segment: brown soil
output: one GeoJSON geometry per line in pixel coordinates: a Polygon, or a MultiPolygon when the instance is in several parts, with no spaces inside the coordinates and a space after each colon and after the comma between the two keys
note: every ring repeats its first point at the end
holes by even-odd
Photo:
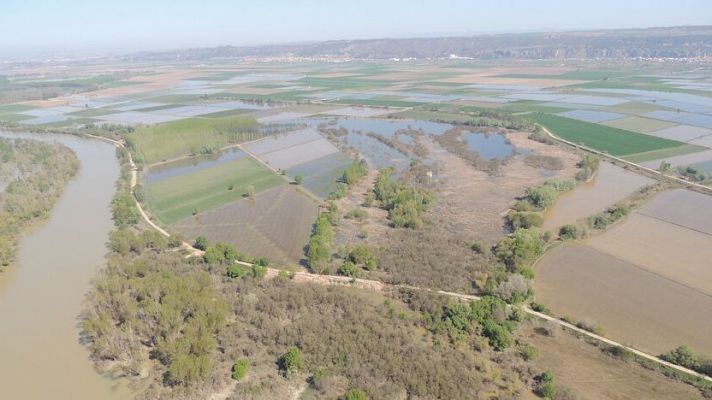
{"type": "Polygon", "coordinates": [[[581,400],[623,399],[627,400],[650,399],[704,399],[699,391],[691,386],[668,378],[657,372],[648,370],[636,364],[617,359],[606,354],[602,350],[583,341],[557,327],[553,328],[554,336],[547,336],[537,333],[535,326],[521,327],[526,340],[539,349],[540,357],[534,362],[537,370],[553,372],[559,385],[567,387],[581,400]]]}
{"type": "Polygon", "coordinates": [[[688,344],[694,349],[705,354],[712,354],[712,342],[709,337],[712,327],[712,319],[708,318],[712,306],[712,296],[703,293],[584,245],[575,243],[560,246],[549,251],[546,256],[536,267],[535,291],[538,301],[548,306],[556,316],[571,315],[577,320],[589,319],[601,324],[606,335],[616,341],[628,344],[651,354],[661,354],[683,344],[688,344]]]}

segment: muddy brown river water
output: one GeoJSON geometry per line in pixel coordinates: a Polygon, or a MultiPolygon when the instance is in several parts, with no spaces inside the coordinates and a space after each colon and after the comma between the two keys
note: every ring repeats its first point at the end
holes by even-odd
{"type": "Polygon", "coordinates": [[[20,242],[17,262],[0,275],[0,399],[103,400],[129,399],[131,395],[122,382],[101,376],[92,367],[87,349],[79,343],[79,317],[82,302],[97,268],[103,265],[108,235],[113,226],[109,206],[119,174],[119,168],[113,145],[96,140],[84,139],[65,135],[31,134],[0,133],[4,137],[21,137],[60,142],[73,150],[81,162],[81,167],[77,175],[67,186],[48,219],[24,235],[20,242]]]}

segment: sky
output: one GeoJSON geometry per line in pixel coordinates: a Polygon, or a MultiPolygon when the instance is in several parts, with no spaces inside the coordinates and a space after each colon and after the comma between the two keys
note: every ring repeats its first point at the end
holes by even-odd
{"type": "Polygon", "coordinates": [[[0,0],[0,55],[88,51],[104,53],[232,45],[237,46],[276,43],[368,38],[465,35],[491,33],[626,28],[683,25],[712,25],[712,0],[499,0],[495,1],[461,0],[201,0],[0,0]]]}

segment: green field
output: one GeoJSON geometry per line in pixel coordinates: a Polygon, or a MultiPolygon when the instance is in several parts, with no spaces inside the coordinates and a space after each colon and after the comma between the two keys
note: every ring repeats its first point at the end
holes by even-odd
{"type": "Polygon", "coordinates": [[[560,138],[598,150],[603,151],[615,156],[624,156],[639,153],[684,146],[684,143],[625,130],[553,115],[537,113],[527,116],[534,121],[544,126],[560,138]]]}
{"type": "Polygon", "coordinates": [[[252,118],[240,117],[226,117],[222,118],[192,118],[141,128],[129,136],[129,140],[134,144],[142,155],[146,163],[153,163],[168,159],[191,154],[197,154],[206,148],[215,150],[228,145],[254,139],[261,137],[261,133],[257,131],[258,123],[252,118]]]}
{"type": "Polygon", "coordinates": [[[639,163],[649,161],[689,154],[706,150],[709,148],[690,144],[683,144],[683,146],[650,151],[628,155],[624,157],[627,160],[635,163],[639,163]]]}
{"type": "Polygon", "coordinates": [[[70,113],[68,115],[83,117],[95,117],[112,114],[119,112],[119,111],[109,109],[93,108],[86,108],[86,109],[70,113]]]}
{"type": "Polygon", "coordinates": [[[257,193],[269,188],[284,184],[285,180],[263,166],[251,157],[245,157],[241,159],[225,163],[215,167],[197,171],[193,173],[169,178],[148,186],[146,190],[149,207],[153,214],[164,224],[172,224],[191,216],[195,209],[200,213],[240,199],[247,193],[247,187],[252,185],[257,193]],[[235,187],[229,191],[230,184],[235,187]]]}

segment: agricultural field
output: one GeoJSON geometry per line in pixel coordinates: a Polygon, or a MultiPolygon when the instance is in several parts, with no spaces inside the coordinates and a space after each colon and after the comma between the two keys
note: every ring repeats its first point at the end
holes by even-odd
{"type": "Polygon", "coordinates": [[[228,145],[258,138],[262,136],[257,129],[257,124],[253,119],[238,117],[224,117],[226,118],[203,119],[188,119],[142,128],[130,135],[129,139],[134,142],[146,163],[153,163],[181,156],[199,154],[205,149],[212,151],[228,145]]]}
{"type": "Polygon", "coordinates": [[[651,371],[631,361],[625,361],[614,357],[576,337],[555,327],[531,325],[523,330],[522,336],[539,350],[540,357],[534,362],[537,368],[553,372],[558,382],[570,390],[578,399],[593,400],[616,399],[650,399],[663,400],[675,398],[696,399],[701,400],[705,397],[695,388],[667,377],[655,371],[651,371]],[[543,334],[548,331],[552,334],[543,334]]]}
{"type": "Polygon", "coordinates": [[[579,219],[587,217],[602,211],[628,196],[645,185],[652,184],[653,180],[606,162],[602,162],[595,177],[592,181],[580,184],[573,190],[560,195],[554,207],[546,211],[543,228],[555,231],[563,225],[574,223],[579,219]]]}
{"type": "Polygon", "coordinates": [[[235,245],[241,252],[254,257],[267,257],[272,261],[283,266],[298,264],[304,255],[304,248],[307,244],[313,223],[317,215],[318,207],[315,202],[303,194],[293,185],[282,185],[257,194],[254,199],[246,198],[185,219],[173,225],[174,229],[188,237],[204,236],[212,243],[220,242],[235,245]]]}
{"type": "Polygon", "coordinates": [[[189,217],[197,211],[198,214],[237,200],[249,195],[251,189],[256,193],[286,183],[283,179],[250,157],[243,157],[239,159],[223,163],[217,166],[171,177],[146,186],[146,195],[150,210],[162,223],[170,225],[189,217]]]}
{"type": "Polygon", "coordinates": [[[558,315],[571,315],[578,319],[587,318],[601,324],[610,337],[655,353],[661,353],[683,344],[688,344],[707,354],[712,353],[712,347],[706,334],[712,327],[710,320],[705,316],[712,305],[712,277],[709,262],[712,257],[712,220],[707,212],[712,206],[712,200],[709,196],[683,190],[677,190],[661,194],[623,221],[604,233],[579,243],[563,245],[550,251],[536,267],[537,274],[536,285],[538,299],[548,305],[558,315]]]}
{"type": "Polygon", "coordinates": [[[541,114],[535,114],[531,119],[546,127],[554,134],[566,140],[617,156],[625,158],[640,153],[646,153],[659,150],[678,148],[686,145],[680,142],[651,136],[621,129],[603,126],[596,124],[553,115],[541,114]]]}

